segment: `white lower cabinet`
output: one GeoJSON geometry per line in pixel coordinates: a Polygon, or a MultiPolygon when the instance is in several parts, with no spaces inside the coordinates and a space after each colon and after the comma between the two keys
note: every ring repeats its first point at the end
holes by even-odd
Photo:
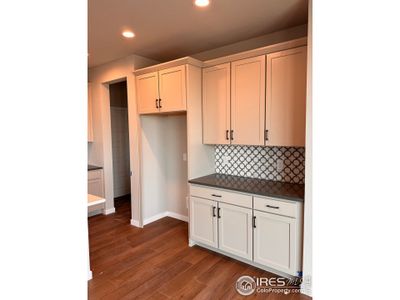
{"type": "Polygon", "coordinates": [[[104,197],[104,186],[103,173],[102,169],[97,169],[99,170],[92,170],[88,171],[88,193],[94,195],[101,197],[104,197]]]}
{"type": "Polygon", "coordinates": [[[218,203],[218,227],[219,249],[235,255],[241,257],[251,260],[252,258],[252,209],[237,206],[223,203],[218,203]]]}
{"type": "Polygon", "coordinates": [[[190,186],[190,238],[192,242],[211,247],[219,250],[227,255],[234,255],[234,257],[242,258],[249,263],[259,267],[270,268],[297,277],[301,271],[302,237],[302,203],[266,197],[253,196],[235,192],[198,186],[190,186]],[[245,201],[247,197],[252,197],[252,204],[245,201]],[[221,200],[205,199],[208,197],[215,197],[221,200]]]}
{"type": "Polygon", "coordinates": [[[255,210],[254,213],[254,225],[254,262],[272,267],[273,268],[288,273],[296,272],[294,262],[295,230],[295,219],[255,210]]]}
{"type": "Polygon", "coordinates": [[[200,242],[206,245],[214,247],[218,247],[217,226],[216,212],[217,208],[217,202],[196,197],[190,197],[190,234],[192,239],[196,241],[200,242]]]}

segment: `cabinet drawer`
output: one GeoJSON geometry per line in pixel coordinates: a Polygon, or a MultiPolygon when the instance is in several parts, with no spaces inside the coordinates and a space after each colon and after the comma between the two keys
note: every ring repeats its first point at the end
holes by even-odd
{"type": "Polygon", "coordinates": [[[252,196],[224,190],[206,187],[202,187],[191,185],[190,190],[191,196],[195,196],[199,197],[213,200],[236,205],[249,208],[252,208],[252,196]]]}
{"type": "Polygon", "coordinates": [[[256,210],[273,213],[276,214],[295,218],[296,217],[296,213],[297,207],[296,203],[291,203],[277,200],[273,199],[267,198],[254,197],[254,209],[256,210]]]}
{"type": "Polygon", "coordinates": [[[88,171],[88,180],[94,180],[101,179],[102,177],[102,170],[100,169],[98,170],[96,170],[88,171]]]}

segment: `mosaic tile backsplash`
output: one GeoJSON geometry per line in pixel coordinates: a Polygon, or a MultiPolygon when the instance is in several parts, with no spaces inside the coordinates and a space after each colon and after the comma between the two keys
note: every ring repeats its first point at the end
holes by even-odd
{"type": "Polygon", "coordinates": [[[215,145],[215,152],[216,173],[241,176],[264,179],[283,182],[296,183],[304,184],[305,154],[304,147],[274,147],[252,146],[222,145],[215,145]],[[224,162],[224,157],[230,158],[224,162]]]}

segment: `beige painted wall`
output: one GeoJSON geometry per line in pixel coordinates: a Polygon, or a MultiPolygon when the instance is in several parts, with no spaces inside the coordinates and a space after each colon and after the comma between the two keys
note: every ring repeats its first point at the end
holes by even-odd
{"type": "Polygon", "coordinates": [[[245,51],[278,43],[298,38],[307,36],[307,25],[305,24],[268,34],[228,45],[203,52],[190,55],[195,58],[203,61],[212,59],[245,51]]]}
{"type": "Polygon", "coordinates": [[[133,73],[135,69],[158,63],[157,62],[146,58],[135,55],[133,55],[93,68],[89,69],[89,82],[91,82],[92,88],[93,119],[94,141],[89,148],[89,163],[103,166],[104,172],[104,180],[106,203],[106,213],[110,213],[114,211],[114,207],[112,159],[111,129],[110,114],[110,98],[108,84],[126,79],[127,83],[128,106],[130,153],[130,162],[133,173],[133,180],[131,181],[132,199],[132,218],[134,222],[138,224],[140,218],[141,210],[139,201],[140,197],[140,165],[139,161],[140,155],[140,136],[138,133],[138,120],[136,111],[135,80],[133,73]]]}

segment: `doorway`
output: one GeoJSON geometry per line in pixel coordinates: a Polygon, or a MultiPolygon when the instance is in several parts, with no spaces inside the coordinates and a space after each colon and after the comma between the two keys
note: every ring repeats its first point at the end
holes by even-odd
{"type": "Polygon", "coordinates": [[[131,200],[131,183],[130,160],[129,137],[128,109],[127,92],[127,82],[125,81],[109,84],[110,100],[111,133],[112,147],[113,177],[114,205],[116,210],[122,209],[126,209],[129,204],[129,210],[130,210],[131,200]]]}

